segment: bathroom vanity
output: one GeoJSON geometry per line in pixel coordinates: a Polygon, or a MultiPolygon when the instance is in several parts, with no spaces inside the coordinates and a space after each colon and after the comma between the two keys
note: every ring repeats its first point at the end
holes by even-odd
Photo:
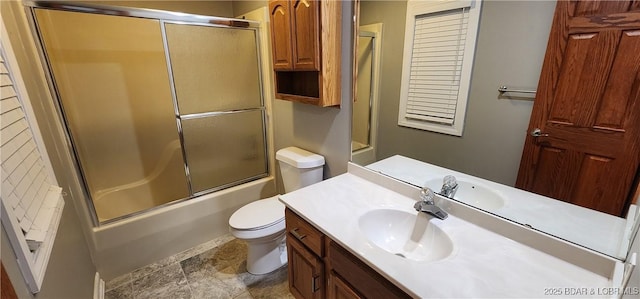
{"type": "Polygon", "coordinates": [[[416,211],[413,207],[419,196],[420,189],[351,163],[347,173],[281,196],[280,200],[287,206],[286,217],[290,290],[297,298],[366,298],[493,297],[532,297],[582,295],[608,296],[606,289],[620,287],[623,265],[620,261],[460,203],[437,195],[436,204],[450,215],[444,221],[416,211]]]}
{"type": "Polygon", "coordinates": [[[362,298],[360,294],[367,298],[410,298],[410,296],[394,285],[381,275],[361,261],[347,250],[289,209],[285,211],[287,237],[289,281],[290,290],[296,297],[305,298],[362,298]]]}

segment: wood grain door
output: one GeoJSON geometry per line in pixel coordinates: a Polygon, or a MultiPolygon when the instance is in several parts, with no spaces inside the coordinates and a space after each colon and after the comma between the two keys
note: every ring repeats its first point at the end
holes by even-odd
{"type": "Polygon", "coordinates": [[[290,1],[286,0],[273,0],[269,2],[269,8],[270,16],[273,65],[274,70],[293,70],[292,53],[292,42],[290,1]]]}
{"type": "Polygon", "coordinates": [[[638,176],[640,154],[640,1],[558,1],[534,104],[520,166],[516,187],[614,215],[621,216],[635,187],[634,179],[638,176]],[[536,128],[540,129],[537,137],[530,135],[536,128]]]}
{"type": "Polygon", "coordinates": [[[324,264],[320,258],[315,255],[302,244],[292,235],[288,234],[286,240],[288,248],[288,262],[289,284],[289,289],[296,298],[303,299],[320,299],[325,298],[324,293],[325,288],[324,283],[324,264]]]}
{"type": "Polygon", "coordinates": [[[327,299],[360,299],[364,298],[359,295],[349,284],[344,281],[337,275],[333,272],[330,272],[328,277],[327,288],[327,299]]]}
{"type": "Polygon", "coordinates": [[[292,4],[292,23],[294,39],[293,48],[294,70],[310,70],[315,71],[320,70],[320,53],[319,49],[320,44],[319,33],[320,26],[319,11],[319,3],[314,0],[295,0],[292,4]]]}

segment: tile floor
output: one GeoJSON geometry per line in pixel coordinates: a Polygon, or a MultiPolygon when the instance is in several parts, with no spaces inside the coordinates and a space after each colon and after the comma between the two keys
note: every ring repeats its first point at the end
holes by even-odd
{"type": "Polygon", "coordinates": [[[237,299],[260,298],[282,298],[291,299],[295,298],[288,291],[287,268],[283,267],[269,274],[257,276],[246,272],[246,263],[247,247],[245,242],[236,239],[228,234],[150,265],[138,269],[107,282],[106,286],[105,299],[134,299],[151,298],[155,299],[168,298],[232,298],[237,299]]]}

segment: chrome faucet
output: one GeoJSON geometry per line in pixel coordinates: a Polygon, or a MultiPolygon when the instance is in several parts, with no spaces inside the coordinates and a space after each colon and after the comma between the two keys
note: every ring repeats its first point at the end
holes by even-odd
{"type": "Polygon", "coordinates": [[[435,196],[434,192],[430,189],[425,186],[421,191],[420,195],[420,199],[414,206],[415,209],[420,212],[424,212],[428,214],[432,215],[442,220],[448,217],[448,214],[440,208],[436,206],[434,200],[435,196]]]}
{"type": "Polygon", "coordinates": [[[448,198],[453,199],[455,194],[459,187],[456,178],[452,175],[446,175],[443,180],[443,184],[440,193],[440,195],[444,196],[448,198]]]}

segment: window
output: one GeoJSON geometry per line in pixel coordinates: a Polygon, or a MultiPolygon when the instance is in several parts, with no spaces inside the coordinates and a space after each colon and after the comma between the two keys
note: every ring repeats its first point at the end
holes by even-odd
{"type": "Polygon", "coordinates": [[[23,78],[19,71],[13,50],[8,42],[4,24],[0,21],[2,37],[0,41],[0,131],[1,140],[0,149],[2,153],[0,171],[1,190],[0,195],[0,218],[16,257],[19,266],[29,290],[33,293],[39,292],[41,288],[64,206],[64,201],[61,194],[62,190],[57,183],[46,154],[46,150],[42,147],[42,140],[34,120],[34,117],[23,82],[23,78]]]}
{"type": "Polygon", "coordinates": [[[410,0],[407,5],[407,11],[401,92],[398,125],[458,136],[462,135],[466,107],[480,14],[480,0],[470,1],[438,1],[410,0]]]}

